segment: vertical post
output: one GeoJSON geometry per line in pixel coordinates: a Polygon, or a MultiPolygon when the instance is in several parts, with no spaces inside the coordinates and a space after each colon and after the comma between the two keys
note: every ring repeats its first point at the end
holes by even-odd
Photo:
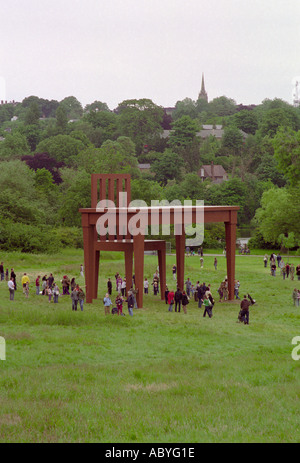
{"type": "Polygon", "coordinates": [[[159,270],[160,284],[161,300],[164,300],[164,294],[166,286],[166,249],[165,242],[163,242],[163,248],[159,250],[158,251],[158,260],[159,270]]]}
{"type": "Polygon", "coordinates": [[[83,239],[84,251],[84,261],[85,273],[86,295],[86,303],[92,303],[94,292],[94,284],[95,280],[94,271],[94,231],[93,227],[89,223],[89,218],[88,214],[82,214],[83,239]]]}
{"type": "Polygon", "coordinates": [[[177,278],[177,285],[181,290],[181,292],[184,288],[184,267],[185,261],[184,263],[185,255],[185,233],[183,224],[175,224],[175,232],[176,252],[176,256],[177,278]]]}
{"type": "Polygon", "coordinates": [[[126,250],[124,251],[125,259],[125,266],[126,286],[126,295],[128,295],[128,290],[131,288],[132,284],[132,279],[133,259],[133,250],[132,248],[128,246],[126,250]]]}
{"type": "Polygon", "coordinates": [[[138,290],[137,297],[137,304],[139,308],[143,308],[143,292],[144,270],[144,235],[140,233],[140,234],[134,236],[133,239],[134,264],[135,276],[135,286],[138,290]]]}
{"type": "Polygon", "coordinates": [[[93,276],[94,280],[93,287],[93,299],[97,299],[98,291],[99,270],[100,251],[99,250],[95,250],[93,254],[93,267],[94,265],[93,272],[93,276]]]}
{"type": "Polygon", "coordinates": [[[230,221],[225,223],[226,245],[227,272],[229,300],[234,300],[234,291],[235,269],[235,257],[236,237],[237,211],[230,211],[230,221]]]}

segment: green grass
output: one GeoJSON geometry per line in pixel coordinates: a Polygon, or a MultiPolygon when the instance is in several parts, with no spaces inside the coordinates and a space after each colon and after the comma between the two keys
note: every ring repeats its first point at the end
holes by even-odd
{"type": "MultiPolygon", "coordinates": [[[[70,297],[60,297],[57,305],[49,304],[47,298],[35,295],[34,277],[52,272],[58,281],[66,273],[83,285],[83,280],[79,275],[79,267],[83,260],[82,251],[68,250],[59,255],[32,256],[19,253],[2,254],[1,259],[9,268],[14,267],[19,279],[25,270],[32,280],[29,300],[22,293],[20,282],[14,301],[10,301],[6,282],[0,282],[0,335],[6,340],[6,361],[0,361],[0,442],[102,442],[119,443],[273,442],[299,442],[299,362],[292,360],[292,337],[300,335],[300,309],[293,306],[292,291],[300,282],[271,277],[268,269],[264,269],[261,256],[236,256],[236,276],[241,282],[240,294],[250,293],[258,302],[251,310],[249,327],[236,323],[239,303],[216,303],[212,320],[201,316],[203,312],[193,300],[188,306],[188,313],[168,313],[166,304],[151,294],[145,297],[144,308],[136,310],[131,318],[124,307],[125,317],[105,316],[101,298],[106,293],[106,280],[118,271],[124,275],[124,265],[121,254],[103,255],[100,266],[99,300],[84,305],[84,311],[72,312],[70,297]]],[[[220,282],[226,275],[226,262],[223,256],[218,257],[218,271],[214,270],[212,256],[204,256],[204,268],[200,269],[198,257],[186,258],[186,277],[211,283],[214,296],[218,299],[216,291],[220,282]]],[[[151,278],[158,264],[155,256],[145,256],[145,276],[151,278]]],[[[176,256],[167,256],[167,284],[174,288],[171,269],[176,256]]],[[[300,263],[299,257],[292,257],[294,264],[300,263]]]]}

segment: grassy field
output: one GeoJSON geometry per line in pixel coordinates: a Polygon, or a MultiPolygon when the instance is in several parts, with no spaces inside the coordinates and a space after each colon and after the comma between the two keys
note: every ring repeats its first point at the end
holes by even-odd
{"type": "MultiPolygon", "coordinates": [[[[98,301],[84,306],[84,311],[72,312],[70,297],[60,297],[58,304],[48,303],[47,297],[35,295],[34,281],[36,276],[52,273],[59,282],[64,274],[75,277],[78,284],[85,284],[78,270],[83,260],[82,251],[69,250],[59,255],[37,256],[9,253],[0,255],[6,267],[15,267],[19,284],[14,301],[10,301],[6,282],[0,282],[0,334],[6,341],[6,361],[0,361],[0,442],[65,442],[152,443],[243,442],[300,442],[299,419],[300,362],[292,359],[292,338],[300,335],[300,309],[293,306],[292,289],[300,287],[300,281],[283,280],[278,274],[274,279],[263,266],[262,256],[236,256],[236,277],[241,281],[240,296],[249,292],[258,303],[250,309],[250,326],[237,323],[239,302],[216,303],[212,319],[202,317],[203,312],[193,300],[188,306],[188,313],[168,313],[166,304],[152,294],[145,296],[144,308],[135,310],[132,318],[124,307],[125,317],[105,316],[101,297],[106,293],[106,280],[118,271],[124,275],[122,254],[104,255],[100,267],[101,277],[98,301]],[[32,281],[28,300],[22,293],[20,278],[27,271],[32,281]]],[[[211,284],[214,297],[218,300],[217,289],[226,274],[225,258],[219,255],[217,272],[213,266],[213,256],[204,255],[204,268],[200,269],[198,257],[186,258],[186,277],[211,284]]],[[[145,276],[151,279],[158,263],[154,256],[145,256],[145,276]]],[[[171,269],[176,257],[167,256],[167,284],[174,288],[171,269]]],[[[291,257],[290,262],[300,264],[300,257],[291,257]]]]}

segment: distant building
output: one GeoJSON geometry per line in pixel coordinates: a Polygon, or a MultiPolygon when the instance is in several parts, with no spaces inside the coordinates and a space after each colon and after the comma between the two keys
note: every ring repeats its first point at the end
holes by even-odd
{"type": "Polygon", "coordinates": [[[225,170],[222,165],[215,165],[212,161],[210,165],[202,165],[199,171],[198,170],[198,175],[202,180],[203,181],[207,179],[211,179],[213,183],[218,183],[218,184],[228,180],[228,176],[225,170]]]}
{"type": "MultiPolygon", "coordinates": [[[[204,139],[208,138],[209,136],[213,136],[218,139],[222,139],[224,132],[222,125],[203,125],[201,131],[196,133],[196,136],[200,137],[204,139]]],[[[162,138],[168,138],[173,130],[163,130],[162,134],[161,135],[162,138]]],[[[241,130],[240,131],[240,132],[245,140],[246,139],[248,135],[248,134],[241,130]]]]}
{"type": "Polygon", "coordinates": [[[148,173],[152,174],[151,170],[149,169],[151,169],[151,165],[149,163],[146,163],[142,164],[138,164],[138,169],[139,169],[141,173],[148,173]]]}
{"type": "Polygon", "coordinates": [[[205,89],[204,78],[204,74],[202,74],[202,80],[201,89],[199,94],[198,99],[202,99],[206,101],[207,103],[208,101],[208,97],[207,93],[205,89]]]}

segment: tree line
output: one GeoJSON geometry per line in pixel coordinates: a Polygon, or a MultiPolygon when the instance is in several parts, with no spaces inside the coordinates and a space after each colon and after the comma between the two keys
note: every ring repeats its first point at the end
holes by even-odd
{"type": "MultiPolygon", "coordinates": [[[[279,99],[265,100],[259,105],[243,106],[224,96],[209,101],[185,99],[177,102],[172,114],[148,99],[124,100],[112,111],[104,102],[96,101],[83,107],[73,95],[59,102],[31,96],[18,103],[0,105],[0,186],[1,190],[0,209],[0,248],[5,249],[20,249],[26,252],[52,251],[62,246],[82,246],[80,207],[90,207],[90,174],[94,172],[111,173],[130,173],[132,178],[132,199],[143,199],[149,204],[152,199],[167,200],[203,199],[207,205],[237,205],[241,207],[238,216],[238,226],[249,226],[256,230],[253,245],[263,247],[287,245],[294,247],[300,245],[299,210],[300,186],[300,110],[279,99]],[[212,163],[223,166],[230,178],[218,185],[208,179],[203,182],[198,174],[200,166],[212,163]],[[222,138],[211,135],[205,138],[198,135],[206,124],[212,127],[223,126],[222,138]],[[141,163],[151,164],[151,171],[143,174],[137,166],[141,163]]],[[[221,227],[207,225],[204,246],[220,246],[225,235],[221,227]]]]}

